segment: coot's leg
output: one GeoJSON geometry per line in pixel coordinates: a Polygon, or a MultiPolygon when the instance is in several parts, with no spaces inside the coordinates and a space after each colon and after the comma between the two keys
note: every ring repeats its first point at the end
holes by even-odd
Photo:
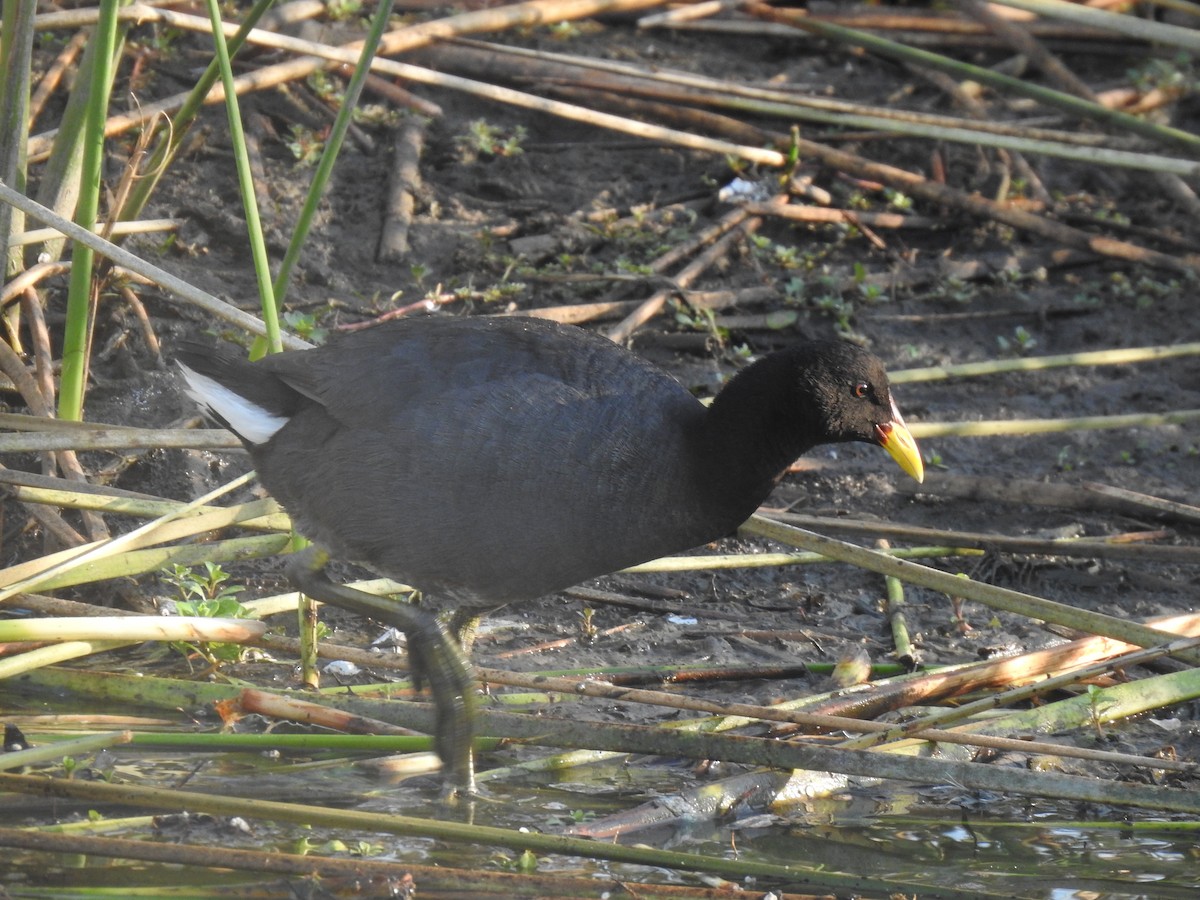
{"type": "Polygon", "coordinates": [[[500,606],[472,607],[468,606],[459,606],[453,610],[448,622],[447,627],[452,638],[461,646],[463,653],[469,660],[476,637],[482,618],[504,607],[500,606]]]}
{"type": "Polygon", "coordinates": [[[434,734],[435,748],[444,765],[450,792],[475,793],[472,753],[475,683],[470,666],[456,643],[431,613],[411,604],[393,601],[330,581],[324,570],[330,559],[329,554],[317,545],[311,545],[288,559],[286,575],[296,588],[313,599],[353,611],[398,628],[406,634],[410,663],[415,678],[428,682],[437,713],[434,734]]]}

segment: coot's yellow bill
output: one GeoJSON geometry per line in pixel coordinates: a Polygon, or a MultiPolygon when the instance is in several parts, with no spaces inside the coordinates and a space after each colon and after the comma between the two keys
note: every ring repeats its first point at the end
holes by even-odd
{"type": "Polygon", "coordinates": [[[923,482],[924,470],[923,463],[919,449],[913,436],[905,424],[897,406],[892,400],[892,419],[889,423],[875,426],[879,443],[893,458],[902,469],[919,483],[923,482]]]}

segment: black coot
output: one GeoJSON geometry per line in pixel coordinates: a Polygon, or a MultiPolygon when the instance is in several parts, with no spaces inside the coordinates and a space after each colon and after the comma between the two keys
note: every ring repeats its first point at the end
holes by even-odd
{"type": "Polygon", "coordinates": [[[338,338],[318,349],[283,353],[249,364],[235,348],[185,347],[178,355],[190,394],[245,443],[263,483],[315,545],[289,565],[289,576],[305,594],[394,623],[408,633],[414,673],[427,677],[438,709],[436,741],[453,786],[470,789],[471,676],[460,651],[431,613],[332,583],[321,572],[330,556],[365,564],[456,609],[459,624],[482,611],[560,590],[584,580],[729,535],[760,505],[791,461],[818,444],[859,441],[882,445],[918,482],[923,476],[922,458],[892,398],[881,361],[852,344],[806,343],[766,356],[737,373],[708,409],[665,373],[607,340],[582,330],[531,318],[426,318],[396,321],[338,338]]]}

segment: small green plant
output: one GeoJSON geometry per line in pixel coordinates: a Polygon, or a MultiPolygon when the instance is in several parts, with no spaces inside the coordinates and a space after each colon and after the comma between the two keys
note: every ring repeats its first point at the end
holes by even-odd
{"type": "Polygon", "coordinates": [[[834,320],[835,329],[842,334],[849,334],[853,331],[851,321],[855,312],[854,304],[846,299],[839,293],[833,292],[814,298],[813,303],[814,307],[830,315],[834,320]]]}
{"type": "Polygon", "coordinates": [[[595,609],[585,605],[580,611],[580,643],[587,645],[593,643],[598,633],[598,629],[595,623],[595,609]]]}
{"type": "Polygon", "coordinates": [[[675,320],[680,326],[695,331],[708,333],[719,346],[723,347],[728,337],[728,331],[717,324],[715,312],[707,308],[694,308],[678,304],[675,311],[675,320]]]}
{"type": "Polygon", "coordinates": [[[855,262],[854,267],[854,281],[861,297],[869,303],[883,302],[887,299],[883,289],[880,285],[868,281],[868,274],[865,267],[861,262],[855,262]]]}
{"type": "Polygon", "coordinates": [[[481,300],[486,304],[492,304],[501,303],[518,297],[528,287],[524,282],[509,282],[505,281],[495,283],[483,289],[480,293],[481,300]]]}
{"type": "Polygon", "coordinates": [[[550,35],[555,39],[561,41],[565,41],[580,37],[582,33],[578,23],[570,21],[563,21],[549,26],[550,35]]]}
{"type": "Polygon", "coordinates": [[[312,130],[300,125],[294,124],[290,126],[291,138],[286,144],[300,166],[308,167],[314,165],[320,157],[324,147],[324,140],[312,130]]]}
{"type": "Polygon", "coordinates": [[[1098,739],[1104,739],[1105,736],[1101,714],[1100,703],[1100,688],[1096,685],[1090,683],[1087,687],[1087,691],[1089,702],[1089,714],[1098,739]]]}
{"type": "Polygon", "coordinates": [[[536,871],[538,867],[538,860],[535,854],[527,850],[514,857],[501,852],[494,853],[491,858],[493,865],[502,870],[530,874],[536,871]]]}
{"type": "MultiPolygon", "coordinates": [[[[230,576],[217,563],[205,562],[203,571],[175,564],[167,571],[161,573],[162,578],[177,589],[182,603],[189,604],[208,602],[219,602],[231,599],[244,590],[243,586],[226,584],[230,576]]],[[[188,612],[187,615],[196,615],[201,613],[188,612]]]]}
{"type": "Polygon", "coordinates": [[[175,54],[177,45],[184,34],[182,30],[161,25],[151,30],[144,41],[143,46],[159,55],[167,56],[175,54]]]}
{"type": "MultiPolygon", "coordinates": [[[[217,564],[207,561],[201,571],[176,564],[160,573],[160,577],[177,590],[176,609],[179,615],[212,618],[251,618],[251,613],[235,597],[245,589],[240,585],[227,583],[230,576],[217,564]]],[[[224,663],[241,661],[245,650],[242,646],[234,644],[201,642],[197,645],[181,642],[172,642],[171,647],[186,657],[196,652],[215,669],[224,663]]]]}
{"type": "Polygon", "coordinates": [[[302,313],[298,311],[290,310],[283,313],[283,321],[291,331],[300,337],[314,343],[322,343],[328,338],[328,332],[320,323],[321,316],[317,313],[302,313]]]}
{"type": "Polygon", "coordinates": [[[949,277],[945,281],[938,283],[930,296],[956,303],[970,303],[977,294],[977,289],[969,283],[957,278],[949,277]]]}
{"type": "Polygon", "coordinates": [[[1029,331],[1023,326],[1017,326],[1014,330],[1012,339],[1002,336],[997,336],[997,343],[1002,353],[1012,353],[1018,355],[1026,354],[1036,347],[1037,341],[1029,331]]]}
{"type": "Polygon", "coordinates": [[[1175,96],[1195,92],[1200,84],[1191,55],[1181,52],[1173,59],[1152,59],[1142,66],[1132,69],[1128,73],[1128,78],[1135,86],[1144,91],[1160,90],[1175,96]]]}
{"type": "Polygon", "coordinates": [[[1176,296],[1185,289],[1177,279],[1162,281],[1146,276],[1131,278],[1124,272],[1117,272],[1110,275],[1110,289],[1116,298],[1131,301],[1136,309],[1145,310],[1153,307],[1157,301],[1176,296]]]}
{"type": "Polygon", "coordinates": [[[886,187],[883,192],[885,198],[890,206],[895,209],[905,211],[911,210],[913,205],[913,199],[902,193],[886,187]]]}
{"type": "Polygon", "coordinates": [[[334,79],[326,70],[320,69],[313,73],[305,80],[316,96],[331,104],[341,103],[344,98],[343,82],[334,79]]]}
{"type": "Polygon", "coordinates": [[[345,21],[358,16],[362,13],[363,7],[362,0],[329,0],[326,4],[326,11],[330,18],[336,21],[345,21]]]}
{"type": "Polygon", "coordinates": [[[363,858],[369,858],[379,856],[385,852],[385,847],[380,844],[376,844],[366,840],[360,840],[348,845],[347,849],[351,856],[363,858]]]}
{"type": "Polygon", "coordinates": [[[797,277],[793,277],[784,284],[784,294],[786,302],[791,303],[797,303],[804,301],[806,290],[806,284],[803,278],[797,277]]]}
{"type": "Polygon", "coordinates": [[[810,269],[810,261],[797,246],[780,244],[764,236],[755,235],[750,238],[750,245],[761,258],[786,270],[810,269]]]}
{"type": "Polygon", "coordinates": [[[481,156],[498,157],[516,156],[524,152],[520,144],[527,138],[527,130],[522,126],[518,125],[509,130],[492,124],[483,119],[476,119],[469,124],[467,133],[456,138],[454,143],[464,162],[476,162],[481,156]]]}
{"type": "Polygon", "coordinates": [[[649,277],[655,274],[653,268],[647,264],[642,263],[638,263],[623,256],[617,259],[614,264],[615,269],[620,273],[625,274],[649,277]]]}
{"type": "Polygon", "coordinates": [[[850,209],[863,211],[867,211],[871,209],[871,200],[860,190],[853,190],[850,194],[847,200],[847,205],[850,209]]]}
{"type": "Polygon", "coordinates": [[[403,114],[399,111],[383,104],[373,103],[361,103],[352,110],[353,121],[357,124],[377,128],[397,128],[403,119],[403,114]]]}

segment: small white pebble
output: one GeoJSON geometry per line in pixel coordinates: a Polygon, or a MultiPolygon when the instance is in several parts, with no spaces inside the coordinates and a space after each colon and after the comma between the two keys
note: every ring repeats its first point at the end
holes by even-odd
{"type": "Polygon", "coordinates": [[[681,616],[673,614],[669,614],[667,617],[667,621],[672,624],[690,626],[694,626],[698,624],[698,618],[687,616],[681,616]]]}
{"type": "Polygon", "coordinates": [[[360,667],[351,662],[342,660],[336,660],[329,663],[324,667],[323,672],[328,675],[335,677],[351,677],[356,675],[361,671],[360,667]]]}
{"type": "Polygon", "coordinates": [[[725,202],[764,202],[770,199],[771,191],[765,184],[740,178],[735,178],[719,191],[718,198],[725,202]]]}

